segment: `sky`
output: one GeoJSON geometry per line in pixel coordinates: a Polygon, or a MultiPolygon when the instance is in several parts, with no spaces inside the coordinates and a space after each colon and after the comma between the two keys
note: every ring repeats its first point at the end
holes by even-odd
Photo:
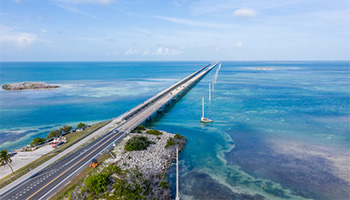
{"type": "Polygon", "coordinates": [[[212,0],[0,0],[0,61],[192,61],[225,60],[241,61],[260,60],[350,60],[350,0],[212,0]]]}

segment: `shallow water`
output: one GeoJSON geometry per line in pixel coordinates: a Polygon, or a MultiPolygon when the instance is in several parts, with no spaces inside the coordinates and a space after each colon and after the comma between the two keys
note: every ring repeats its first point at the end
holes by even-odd
{"type": "MultiPolygon", "coordinates": [[[[185,199],[349,199],[350,195],[348,191],[350,179],[350,170],[348,166],[350,155],[350,137],[349,62],[223,62],[212,96],[212,101],[208,104],[208,85],[211,81],[216,69],[211,72],[181,99],[163,114],[150,121],[146,126],[184,135],[188,138],[188,143],[180,155],[180,191],[185,199]],[[201,97],[205,97],[207,116],[214,119],[213,123],[203,125],[199,121],[201,114],[201,97]],[[271,68],[272,70],[259,70],[255,68],[271,68]]],[[[0,91],[1,134],[0,148],[16,148],[30,142],[33,137],[44,136],[51,130],[63,124],[75,124],[81,121],[93,123],[115,117],[205,65],[205,62],[127,62],[119,63],[6,63],[1,65],[1,83],[28,81],[42,81],[61,84],[61,89],[46,91],[0,91]]],[[[169,170],[169,178],[173,190],[175,185],[175,169],[173,165],[169,170]]]]}

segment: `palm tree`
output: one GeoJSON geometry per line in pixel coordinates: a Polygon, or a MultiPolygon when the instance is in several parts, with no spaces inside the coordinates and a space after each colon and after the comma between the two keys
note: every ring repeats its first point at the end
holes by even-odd
{"type": "Polygon", "coordinates": [[[14,174],[14,172],[10,164],[12,161],[9,154],[8,155],[7,149],[3,149],[5,150],[1,150],[0,155],[0,165],[1,167],[4,162],[10,167],[13,174],[14,174]]]}

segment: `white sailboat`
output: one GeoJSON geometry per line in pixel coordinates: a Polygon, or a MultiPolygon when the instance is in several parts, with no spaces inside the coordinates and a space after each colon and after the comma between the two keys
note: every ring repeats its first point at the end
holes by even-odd
{"type": "Polygon", "coordinates": [[[204,123],[214,122],[212,121],[214,120],[207,118],[205,118],[204,115],[204,98],[202,98],[202,116],[200,121],[204,123]]]}

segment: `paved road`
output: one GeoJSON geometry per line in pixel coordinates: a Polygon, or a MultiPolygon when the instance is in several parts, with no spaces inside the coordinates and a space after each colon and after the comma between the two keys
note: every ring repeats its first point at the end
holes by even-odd
{"type": "Polygon", "coordinates": [[[67,183],[83,169],[91,163],[92,158],[97,158],[109,149],[113,149],[113,142],[117,143],[127,135],[129,131],[133,129],[151,116],[151,115],[186,89],[189,89],[219,63],[216,63],[207,68],[194,75],[184,82],[178,82],[182,84],[176,84],[170,87],[172,90],[164,90],[168,92],[165,94],[160,93],[155,96],[156,98],[152,97],[152,104],[141,106],[146,104],[140,104],[137,112],[130,117],[118,127],[119,132],[116,133],[114,130],[110,131],[106,134],[83,148],[73,153],[36,174],[0,196],[0,199],[27,199],[25,200],[34,199],[47,199],[67,183]],[[160,94],[161,98],[157,98],[160,94]]]}

